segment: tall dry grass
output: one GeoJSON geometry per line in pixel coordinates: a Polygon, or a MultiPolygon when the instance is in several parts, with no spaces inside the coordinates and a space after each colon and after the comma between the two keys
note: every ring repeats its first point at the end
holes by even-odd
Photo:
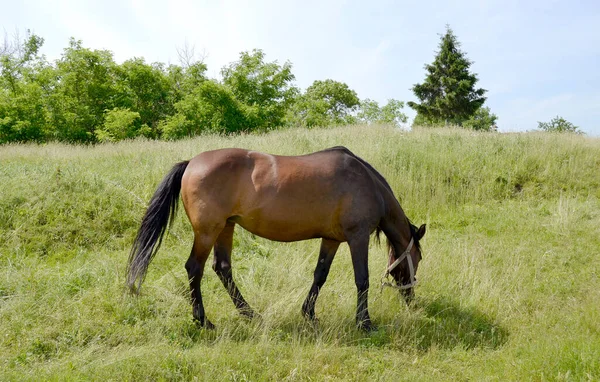
{"type": "Polygon", "coordinates": [[[600,269],[600,140],[572,135],[475,133],[461,130],[419,129],[409,132],[386,127],[353,126],[333,129],[280,131],[267,134],[229,137],[205,136],[178,142],[135,141],[94,146],[42,145],[0,146],[0,380],[78,379],[323,380],[461,379],[484,380],[592,380],[600,378],[600,283],[597,276],[600,269]],[[408,309],[394,291],[375,288],[386,261],[385,249],[372,244],[370,255],[371,284],[370,313],[379,330],[367,335],[354,328],[356,294],[348,249],[342,245],[317,304],[318,327],[304,322],[299,310],[311,284],[319,242],[275,243],[254,236],[238,228],[234,240],[234,277],[249,302],[262,316],[249,322],[238,316],[225,290],[211,270],[206,271],[203,288],[208,317],[218,326],[215,332],[200,330],[192,323],[184,263],[191,247],[191,229],[182,212],[149,270],[142,297],[133,298],[124,291],[124,272],[129,249],[149,197],[172,164],[206,150],[224,147],[241,147],[288,155],[301,154],[343,144],[377,168],[391,184],[407,214],[416,223],[428,222],[415,306],[408,309]]]}

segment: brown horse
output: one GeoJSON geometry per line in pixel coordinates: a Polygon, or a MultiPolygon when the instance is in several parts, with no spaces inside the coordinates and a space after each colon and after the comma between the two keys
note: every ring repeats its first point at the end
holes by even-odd
{"type": "Polygon", "coordinates": [[[185,266],[189,277],[194,317],[202,326],[213,327],[205,315],[201,292],[201,282],[207,258],[214,247],[213,268],[227,290],[239,312],[251,318],[255,314],[239,291],[232,277],[231,258],[233,232],[236,224],[257,235],[271,240],[288,242],[322,237],[318,262],[314,274],[314,281],[302,308],[303,314],[310,319],[315,319],[315,304],[320,288],[324,285],[332,262],[340,243],[349,242],[358,296],[356,319],[359,328],[372,329],[367,306],[369,282],[368,263],[368,248],[371,233],[383,231],[387,238],[390,258],[388,271],[408,302],[413,295],[414,275],[421,257],[419,241],[425,234],[425,224],[417,229],[405,215],[389,184],[373,167],[344,147],[336,147],[303,156],[280,156],[239,149],[226,149],[204,152],[190,160],[176,164],[159,185],[145,214],[130,254],[128,269],[128,284],[132,291],[139,290],[150,262],[160,246],[164,232],[175,214],[180,191],[186,212],[194,231],[194,241],[190,256],[185,266]]]}

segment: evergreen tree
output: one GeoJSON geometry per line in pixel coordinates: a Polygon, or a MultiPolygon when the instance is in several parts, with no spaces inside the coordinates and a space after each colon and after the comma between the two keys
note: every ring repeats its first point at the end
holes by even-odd
{"type": "Polygon", "coordinates": [[[442,36],[438,51],[433,63],[425,66],[427,76],[422,84],[415,84],[412,89],[415,95],[422,103],[408,102],[409,106],[418,112],[414,123],[427,124],[446,124],[450,123],[461,125],[463,121],[468,120],[483,104],[486,98],[483,96],[487,90],[480,88],[475,90],[475,85],[478,80],[477,75],[469,72],[469,68],[472,62],[467,59],[464,52],[460,50],[460,44],[451,29],[447,25],[446,33],[442,36]]]}

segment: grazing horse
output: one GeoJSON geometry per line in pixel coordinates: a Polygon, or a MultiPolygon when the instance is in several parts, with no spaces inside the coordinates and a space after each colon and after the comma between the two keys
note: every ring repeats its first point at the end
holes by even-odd
{"type": "Polygon", "coordinates": [[[425,234],[425,224],[417,229],[407,218],[387,181],[373,167],[344,147],[335,147],[310,154],[298,156],[280,156],[239,149],[221,149],[202,153],[191,159],[176,164],[160,183],[143,218],[129,257],[127,283],[133,292],[138,291],[144,279],[149,264],[159,247],[166,229],[175,214],[180,192],[188,218],[193,228],[194,238],[191,254],[185,265],[189,277],[194,317],[203,327],[214,328],[213,324],[206,318],[201,291],[201,282],[207,258],[214,247],[213,268],[241,314],[251,317],[255,314],[239,291],[232,277],[231,253],[234,228],[236,224],[257,235],[271,240],[287,242],[318,238],[322,240],[313,283],[302,308],[303,314],[310,319],[315,319],[315,303],[320,290],[325,282],[340,242],[348,242],[350,250],[358,294],[356,320],[358,327],[367,330],[372,327],[367,307],[369,282],[368,254],[370,236],[375,230],[378,238],[381,231],[388,239],[389,256],[388,271],[408,302],[413,297],[414,276],[421,257],[419,241],[425,234]]]}

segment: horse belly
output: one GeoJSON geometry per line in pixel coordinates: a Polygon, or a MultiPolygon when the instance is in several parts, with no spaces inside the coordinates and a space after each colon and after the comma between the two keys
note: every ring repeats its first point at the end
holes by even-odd
{"type": "Polygon", "coordinates": [[[299,210],[289,205],[286,209],[277,209],[271,208],[258,210],[244,216],[236,216],[233,220],[245,229],[254,234],[270,240],[286,242],[304,240],[322,237],[335,238],[340,238],[341,232],[337,229],[334,221],[332,221],[332,215],[320,213],[316,214],[299,210]]]}

